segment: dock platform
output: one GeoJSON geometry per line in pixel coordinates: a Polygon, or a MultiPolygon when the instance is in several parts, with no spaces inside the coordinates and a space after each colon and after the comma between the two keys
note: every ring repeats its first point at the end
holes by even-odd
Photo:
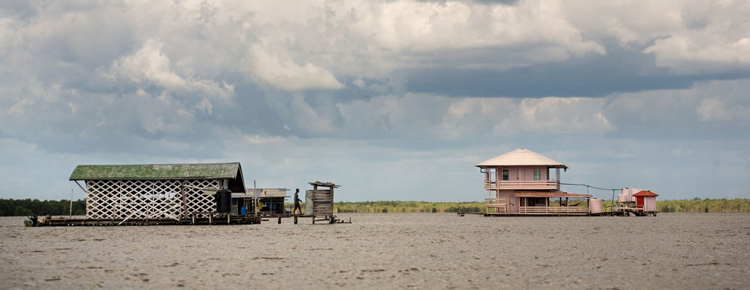
{"type": "Polygon", "coordinates": [[[262,217],[252,216],[236,216],[225,217],[208,217],[181,219],[183,220],[175,219],[99,219],[75,218],[54,218],[41,220],[35,223],[29,220],[27,226],[128,226],[181,225],[231,225],[254,224],[260,224],[262,217]]]}

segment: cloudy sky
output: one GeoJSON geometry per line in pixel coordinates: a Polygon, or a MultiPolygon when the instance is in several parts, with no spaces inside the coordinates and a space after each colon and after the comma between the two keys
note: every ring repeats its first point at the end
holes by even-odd
{"type": "MultiPolygon", "coordinates": [[[[68,199],[72,187],[78,199],[84,195],[68,178],[77,164],[108,164],[241,162],[249,187],[255,179],[259,187],[309,188],[308,181],[330,181],[343,185],[336,198],[341,201],[390,200],[479,201],[487,196],[476,163],[524,147],[570,166],[561,181],[611,188],[627,187],[649,189],[666,199],[703,198],[750,198],[750,1],[597,1],[593,0],[539,1],[192,1],[52,1],[0,0],[0,198],[68,199]]],[[[587,188],[567,186],[563,190],[585,194],[587,188]]],[[[590,190],[595,196],[609,198],[612,192],[590,190]]]]}

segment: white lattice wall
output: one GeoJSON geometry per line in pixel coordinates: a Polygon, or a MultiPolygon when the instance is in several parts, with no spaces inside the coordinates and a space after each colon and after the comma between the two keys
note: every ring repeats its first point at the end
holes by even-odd
{"type": "MultiPolygon", "coordinates": [[[[215,211],[215,204],[213,196],[203,194],[201,190],[187,186],[202,188],[219,188],[221,180],[203,179],[196,180],[86,180],[87,194],[87,218],[94,219],[106,219],[145,218],[151,219],[160,218],[176,218],[180,215],[182,204],[181,185],[185,184],[184,190],[187,206],[187,214],[195,212],[206,212],[215,211]]],[[[206,215],[198,215],[199,218],[206,215]]]]}

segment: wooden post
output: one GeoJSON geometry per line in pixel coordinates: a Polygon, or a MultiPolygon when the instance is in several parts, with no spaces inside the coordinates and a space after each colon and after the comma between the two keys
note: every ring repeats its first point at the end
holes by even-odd
{"type": "Polygon", "coordinates": [[[278,219],[278,224],[281,224],[281,216],[279,216],[278,219]]]}
{"type": "Polygon", "coordinates": [[[294,215],[294,224],[297,224],[298,223],[298,219],[297,215],[294,215]]]}
{"type": "Polygon", "coordinates": [[[72,208],[73,200],[72,202],[73,198],[73,190],[71,187],[71,193],[70,206],[69,215],[69,219],[72,219],[72,208]]]}
{"type": "Polygon", "coordinates": [[[315,217],[313,214],[312,219],[312,224],[315,224],[315,217]]]}
{"type": "MultiPolygon", "coordinates": [[[[181,185],[180,189],[181,189],[180,193],[182,198],[182,210],[180,214],[180,220],[181,220],[187,216],[186,200],[186,196],[184,186],[184,181],[185,180],[181,181],[181,185]]],[[[193,215],[193,224],[195,224],[195,218],[193,215]]]]}

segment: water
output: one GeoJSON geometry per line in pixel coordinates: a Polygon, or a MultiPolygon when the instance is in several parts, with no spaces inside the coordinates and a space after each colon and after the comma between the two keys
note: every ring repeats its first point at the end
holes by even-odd
{"type": "Polygon", "coordinates": [[[0,285],[5,289],[176,288],[198,289],[211,288],[235,289],[258,288],[278,289],[365,288],[377,289],[398,288],[495,288],[642,289],[646,288],[687,289],[746,288],[750,283],[750,214],[661,214],[657,217],[488,217],[422,213],[418,214],[340,214],[340,218],[347,220],[351,217],[353,224],[310,224],[309,219],[301,219],[297,226],[288,218],[280,226],[274,219],[259,225],[207,226],[87,227],[24,228],[21,217],[0,218],[0,285]]]}

